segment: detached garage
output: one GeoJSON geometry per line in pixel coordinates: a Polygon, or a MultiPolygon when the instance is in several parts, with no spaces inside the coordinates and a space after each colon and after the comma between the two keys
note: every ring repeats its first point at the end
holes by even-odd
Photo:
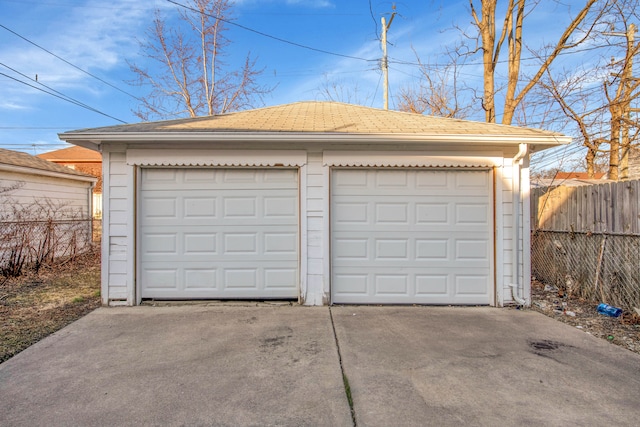
{"type": "Polygon", "coordinates": [[[80,130],[59,135],[63,140],[103,153],[103,303],[135,305],[146,299],[290,299],[308,305],[339,304],[463,304],[484,305],[527,304],[530,292],[528,174],[529,153],[571,141],[566,136],[546,131],[417,115],[331,102],[304,102],[208,117],[80,130]]]}

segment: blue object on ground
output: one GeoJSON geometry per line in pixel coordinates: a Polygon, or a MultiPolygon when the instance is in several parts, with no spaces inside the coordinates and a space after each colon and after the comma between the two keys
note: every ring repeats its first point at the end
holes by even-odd
{"type": "Polygon", "coordinates": [[[597,306],[597,309],[598,313],[606,315],[612,317],[619,317],[622,313],[622,309],[615,307],[609,305],[604,303],[602,303],[597,306]]]}

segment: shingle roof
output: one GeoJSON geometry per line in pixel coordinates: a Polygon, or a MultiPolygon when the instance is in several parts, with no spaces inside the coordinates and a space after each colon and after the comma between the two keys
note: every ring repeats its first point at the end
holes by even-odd
{"type": "Polygon", "coordinates": [[[24,153],[0,148],[0,166],[3,165],[20,167],[34,169],[42,171],[52,172],[86,178],[91,178],[95,179],[95,177],[43,159],[24,153]]]}
{"type": "Polygon", "coordinates": [[[552,138],[556,137],[565,138],[562,134],[548,131],[496,124],[430,116],[385,110],[334,102],[307,101],[214,116],[124,125],[72,131],[61,135],[61,139],[78,134],[104,135],[108,134],[171,133],[202,132],[247,133],[314,133],[376,135],[435,135],[468,136],[472,135],[489,136],[493,135],[538,138],[543,137],[552,138]]]}
{"type": "Polygon", "coordinates": [[[85,162],[98,163],[102,161],[100,153],[83,147],[75,146],[48,152],[37,155],[38,159],[39,158],[58,163],[81,163],[85,162]]]}

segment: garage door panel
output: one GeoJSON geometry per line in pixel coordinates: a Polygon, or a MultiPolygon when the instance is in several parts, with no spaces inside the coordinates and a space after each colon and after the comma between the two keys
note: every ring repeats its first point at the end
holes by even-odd
{"type": "Polygon", "coordinates": [[[416,187],[418,189],[425,190],[426,193],[432,194],[436,191],[445,191],[450,189],[451,183],[451,178],[449,175],[441,173],[441,171],[432,170],[428,171],[416,171],[415,177],[416,187]]]}
{"type": "Polygon", "coordinates": [[[154,256],[163,254],[173,256],[177,255],[178,251],[178,236],[174,233],[148,233],[144,236],[148,243],[147,254],[154,256]]]}
{"type": "Polygon", "coordinates": [[[164,219],[175,220],[178,215],[178,200],[174,197],[143,197],[141,208],[147,213],[145,217],[149,220],[157,220],[164,219]]]}
{"type": "Polygon", "coordinates": [[[485,171],[468,171],[463,174],[458,174],[454,176],[454,182],[455,188],[463,190],[465,189],[469,190],[470,189],[475,192],[483,190],[486,190],[487,193],[490,188],[491,184],[489,173],[488,175],[485,171]]]}
{"type": "Polygon", "coordinates": [[[186,232],[183,234],[184,248],[183,254],[189,256],[193,255],[210,257],[218,254],[218,237],[217,233],[195,232],[186,232]]]}
{"type": "Polygon", "coordinates": [[[469,239],[459,239],[455,241],[455,261],[465,261],[463,262],[481,261],[485,263],[489,261],[489,247],[488,242],[484,239],[473,240],[469,239]]]}
{"type": "Polygon", "coordinates": [[[492,219],[490,176],[489,171],[409,171],[372,170],[334,170],[332,176],[331,200],[332,214],[332,293],[334,303],[422,303],[445,304],[490,304],[492,248],[492,219]]]}
{"type": "Polygon", "coordinates": [[[460,269],[486,266],[490,257],[490,246],[482,234],[474,239],[473,233],[469,235],[461,232],[457,233],[460,237],[456,237],[447,232],[433,233],[433,238],[409,237],[401,239],[397,238],[398,232],[376,233],[377,237],[371,236],[371,232],[350,232],[351,238],[334,238],[332,250],[334,266],[351,265],[361,266],[369,263],[389,261],[396,265],[405,267],[410,265],[423,266],[435,263],[440,265],[455,266],[460,269]],[[458,264],[464,260],[464,265],[458,264]]]}
{"type": "Polygon", "coordinates": [[[141,181],[142,187],[146,190],[171,191],[178,190],[183,191],[203,189],[212,190],[228,190],[231,183],[234,191],[251,191],[257,188],[273,188],[276,183],[278,189],[290,189],[294,190],[298,188],[297,170],[267,169],[261,170],[246,169],[182,168],[178,169],[158,168],[145,168],[141,181]]]}
{"type": "MultiPolygon", "coordinates": [[[[443,227],[463,227],[472,228],[478,226],[489,226],[492,220],[491,207],[484,198],[481,202],[471,203],[470,197],[465,197],[465,202],[455,201],[447,202],[441,198],[437,201],[427,202],[414,200],[407,202],[365,202],[365,198],[371,196],[337,197],[333,201],[333,208],[332,212],[335,217],[333,224],[335,230],[350,229],[357,226],[367,230],[376,225],[376,230],[383,231],[387,230],[394,231],[403,226],[418,230],[431,228],[437,230],[443,227]]],[[[413,196],[406,196],[419,200],[429,200],[427,196],[413,194],[413,196]]],[[[376,197],[390,198],[392,196],[384,196],[376,195],[376,197]]],[[[403,196],[396,195],[393,197],[402,198],[403,196]]]]}
{"type": "Polygon", "coordinates": [[[160,265],[150,265],[142,268],[141,277],[148,285],[148,289],[158,289],[168,291],[178,289],[179,285],[179,280],[178,280],[180,273],[179,269],[174,267],[168,267],[160,265]]]}
{"type": "Polygon", "coordinates": [[[272,196],[265,196],[262,201],[263,205],[263,216],[266,218],[288,218],[292,220],[297,220],[298,204],[297,197],[285,197],[277,195],[272,196]]]}
{"type": "Polygon", "coordinates": [[[191,267],[183,269],[184,279],[184,290],[210,290],[217,289],[218,277],[218,269],[207,266],[201,267],[191,267]]]}
{"type": "Polygon", "coordinates": [[[361,303],[368,299],[370,303],[427,304],[478,304],[478,299],[486,300],[490,296],[487,290],[489,281],[487,276],[479,275],[459,275],[451,272],[435,270],[426,274],[422,271],[391,274],[384,271],[373,271],[366,274],[342,274],[333,277],[338,289],[334,294],[334,298],[339,298],[342,303],[361,303]]]}
{"type": "Polygon", "coordinates": [[[251,262],[258,253],[263,261],[293,261],[298,259],[298,240],[297,233],[288,231],[284,232],[275,231],[261,232],[224,232],[222,226],[218,231],[198,232],[198,227],[191,227],[189,231],[174,233],[165,233],[141,232],[141,238],[146,241],[145,248],[140,254],[141,261],[161,260],[164,262],[174,260],[178,257],[184,262],[197,261],[209,261],[213,262],[238,261],[251,262]]]}
{"type": "Polygon", "coordinates": [[[388,239],[382,238],[380,239],[374,239],[374,260],[376,261],[393,260],[394,263],[404,261],[408,262],[413,258],[409,252],[409,239],[388,239]]]}
{"type": "Polygon", "coordinates": [[[297,171],[293,170],[142,169],[139,210],[139,253],[142,298],[295,298],[298,294],[299,260],[297,171]]]}
{"type": "Polygon", "coordinates": [[[450,290],[450,274],[440,274],[434,273],[432,274],[416,274],[415,279],[416,286],[415,295],[419,297],[427,298],[436,297],[449,297],[451,293],[450,290]]]}
{"type": "Polygon", "coordinates": [[[487,203],[478,203],[474,204],[464,203],[455,204],[455,225],[473,225],[477,224],[482,225],[488,225],[490,218],[490,210],[487,203]]]}
{"type": "Polygon", "coordinates": [[[297,269],[271,268],[264,268],[264,285],[265,289],[277,289],[284,290],[291,289],[292,285],[297,282],[297,269]]]}
{"type": "Polygon", "coordinates": [[[461,275],[455,276],[456,282],[456,294],[462,296],[479,295],[483,296],[487,294],[485,285],[483,286],[486,282],[486,276],[468,275],[470,276],[461,275]]]}
{"type": "Polygon", "coordinates": [[[384,273],[382,274],[375,274],[373,278],[374,296],[379,295],[388,295],[386,296],[396,295],[404,297],[409,295],[409,276],[406,274],[392,274],[384,273]]]}
{"type": "Polygon", "coordinates": [[[346,226],[348,227],[353,224],[368,225],[370,216],[369,213],[369,204],[366,202],[355,202],[335,200],[332,211],[335,216],[335,220],[334,222],[338,227],[342,226],[346,226]]]}
{"type": "Polygon", "coordinates": [[[433,238],[419,238],[415,239],[415,254],[416,260],[423,262],[430,262],[428,261],[441,262],[446,261],[450,256],[449,252],[450,250],[450,241],[446,238],[438,238],[434,236],[433,238]]]}
{"type": "Polygon", "coordinates": [[[396,203],[376,203],[374,206],[374,224],[390,224],[396,225],[398,224],[409,225],[409,202],[396,203]]]}
{"type": "Polygon", "coordinates": [[[197,196],[199,197],[191,196],[183,196],[182,202],[183,206],[184,218],[189,219],[193,218],[200,219],[205,219],[209,220],[217,218],[217,201],[215,197],[197,196]]]}
{"type": "Polygon", "coordinates": [[[338,295],[351,298],[368,296],[369,292],[369,274],[359,274],[335,273],[332,277],[332,285],[334,288],[334,297],[338,295]]]}
{"type": "Polygon", "coordinates": [[[246,263],[232,262],[227,262],[224,267],[212,268],[210,262],[196,262],[176,268],[169,268],[163,267],[164,263],[158,263],[144,268],[141,272],[141,279],[145,284],[145,290],[154,294],[156,298],[256,298],[256,292],[263,293],[268,291],[268,295],[262,294],[262,297],[281,297],[290,298],[292,293],[297,291],[297,279],[298,273],[296,268],[283,268],[276,265],[272,267],[248,267],[246,263]]]}
{"type": "Polygon", "coordinates": [[[416,225],[428,226],[433,225],[441,226],[450,224],[450,214],[449,214],[451,207],[450,205],[441,201],[434,202],[428,203],[415,203],[415,210],[416,214],[415,218],[416,225]]]}

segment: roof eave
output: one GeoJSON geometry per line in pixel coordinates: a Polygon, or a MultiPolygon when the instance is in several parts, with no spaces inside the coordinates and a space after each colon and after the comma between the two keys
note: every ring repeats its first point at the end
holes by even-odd
{"type": "Polygon", "coordinates": [[[85,175],[86,176],[53,171],[24,166],[4,164],[0,164],[0,171],[29,174],[57,178],[96,183],[99,179],[96,177],[85,175]]]}
{"type": "Polygon", "coordinates": [[[417,134],[397,133],[375,134],[309,132],[210,132],[148,132],[106,133],[64,133],[59,135],[61,140],[98,151],[101,144],[107,142],[125,142],[146,143],[169,142],[181,141],[188,142],[232,141],[239,142],[255,142],[259,141],[268,142],[289,142],[293,141],[302,142],[347,142],[353,144],[382,143],[397,143],[401,141],[408,143],[445,143],[458,142],[471,145],[502,144],[506,145],[525,143],[537,146],[549,147],[571,143],[571,137],[560,135],[515,135],[493,134],[417,134]]]}

